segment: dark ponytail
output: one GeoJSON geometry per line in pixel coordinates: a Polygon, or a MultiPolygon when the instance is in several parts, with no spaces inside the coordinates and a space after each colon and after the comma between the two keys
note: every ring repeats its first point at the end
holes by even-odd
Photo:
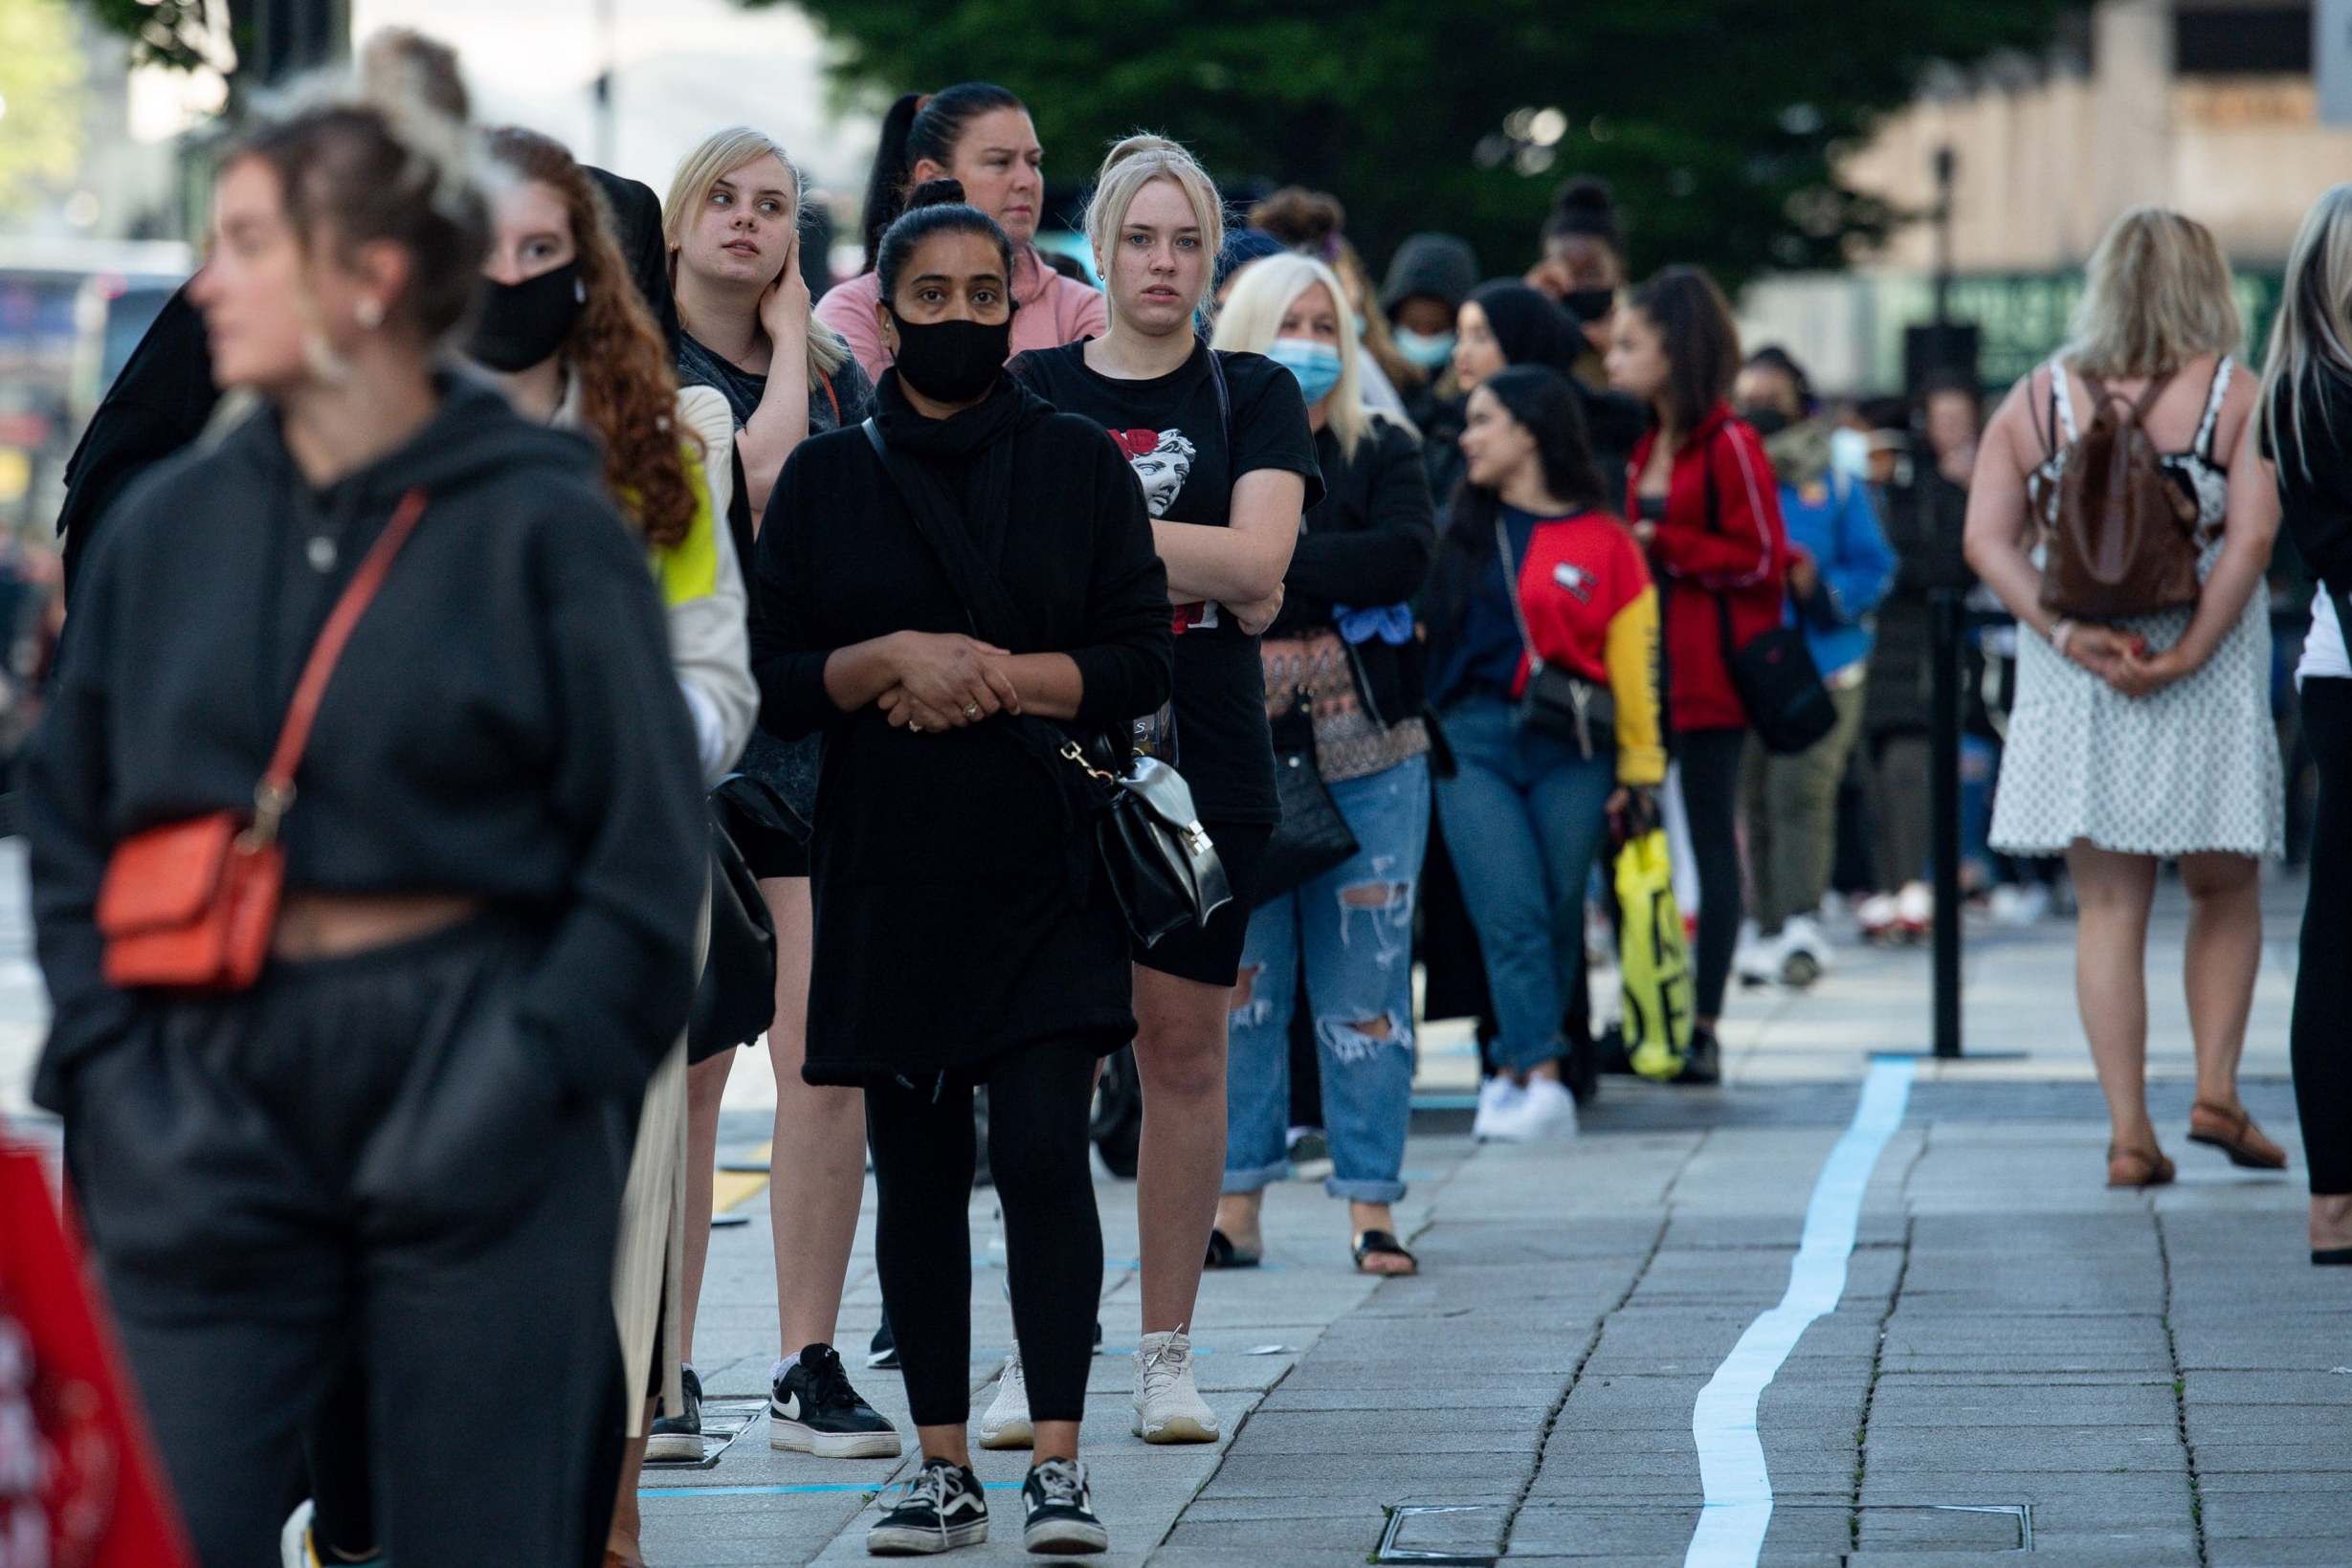
{"type": "Polygon", "coordinates": [[[875,270],[878,265],[882,234],[907,207],[915,164],[929,159],[945,169],[951,167],[955,149],[969,122],[980,115],[1005,109],[1025,110],[1023,102],[1007,89],[990,83],[966,81],[929,95],[909,93],[895,101],[882,121],[878,147],[864,200],[863,228],[866,270],[875,270]]]}

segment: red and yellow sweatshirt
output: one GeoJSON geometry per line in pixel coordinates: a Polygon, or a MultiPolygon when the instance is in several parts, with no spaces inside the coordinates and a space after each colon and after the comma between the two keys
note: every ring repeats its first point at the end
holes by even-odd
{"type": "MultiPolygon", "coordinates": [[[[1658,598],[1644,554],[1621,520],[1598,511],[1537,522],[1520,564],[1517,588],[1536,657],[1610,689],[1614,699],[1618,779],[1625,784],[1653,786],[1663,783],[1666,769],[1661,725],[1658,598]]],[[[1531,667],[1524,655],[1513,682],[1513,696],[1523,694],[1531,667]]]]}

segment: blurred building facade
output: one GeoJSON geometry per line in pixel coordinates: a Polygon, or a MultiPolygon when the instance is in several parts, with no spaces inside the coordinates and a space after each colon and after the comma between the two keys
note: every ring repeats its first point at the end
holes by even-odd
{"type": "MultiPolygon", "coordinates": [[[[1936,152],[1955,152],[1949,230],[1952,315],[1982,328],[1981,375],[1989,388],[2013,380],[2063,338],[2085,259],[2114,217],[2143,203],[2173,207],[2209,225],[2232,261],[2257,351],[2274,309],[2286,252],[2306,208],[2329,185],[2352,177],[2352,126],[2321,123],[2315,70],[2315,6],[2275,0],[2105,0],[2063,28],[2042,54],[1999,56],[1971,71],[1938,70],[1915,100],[1845,162],[1844,178],[1908,212],[1928,213],[1937,206],[1936,152]]],[[[1903,327],[1930,318],[1939,234],[1932,221],[1905,225],[1878,254],[1858,256],[1853,274],[1787,276],[1757,283],[1742,301],[1750,342],[1779,341],[1811,364],[1824,386],[1849,392],[1899,386],[1903,327]]]]}

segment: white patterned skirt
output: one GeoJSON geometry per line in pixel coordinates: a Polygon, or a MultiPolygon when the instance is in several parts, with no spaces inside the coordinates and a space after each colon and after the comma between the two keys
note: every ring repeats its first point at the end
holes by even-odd
{"type": "MultiPolygon", "coordinates": [[[[2173,857],[2206,850],[2275,857],[2283,851],[2283,772],[2271,711],[2272,648],[2267,587],[2258,586],[2233,628],[2201,670],[2146,698],[2128,698],[2031,634],[2020,638],[2016,699],[2002,758],[1990,838],[1994,850],[2023,855],[2058,854],[2079,839],[2114,852],[2173,857]]],[[[2170,648],[2186,630],[2192,611],[2183,609],[2123,621],[2118,629],[2145,638],[2151,650],[2170,648]]]]}

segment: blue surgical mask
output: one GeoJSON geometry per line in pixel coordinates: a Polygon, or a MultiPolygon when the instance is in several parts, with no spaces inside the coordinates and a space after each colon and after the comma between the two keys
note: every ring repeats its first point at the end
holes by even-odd
{"type": "Polygon", "coordinates": [[[1267,357],[1291,371],[1299,384],[1304,401],[1310,406],[1317,404],[1330,392],[1340,379],[1342,368],[1341,355],[1334,346],[1318,341],[1293,338],[1276,338],[1266,351],[1267,357]]]}
{"type": "Polygon", "coordinates": [[[1431,374],[1442,369],[1450,362],[1457,337],[1453,332],[1427,335],[1398,327],[1393,335],[1398,351],[1409,362],[1431,374]]]}
{"type": "Polygon", "coordinates": [[[1830,466],[1835,471],[1854,479],[1866,478],[1869,473],[1870,438],[1864,432],[1841,427],[1832,431],[1830,437],[1830,466]]]}

